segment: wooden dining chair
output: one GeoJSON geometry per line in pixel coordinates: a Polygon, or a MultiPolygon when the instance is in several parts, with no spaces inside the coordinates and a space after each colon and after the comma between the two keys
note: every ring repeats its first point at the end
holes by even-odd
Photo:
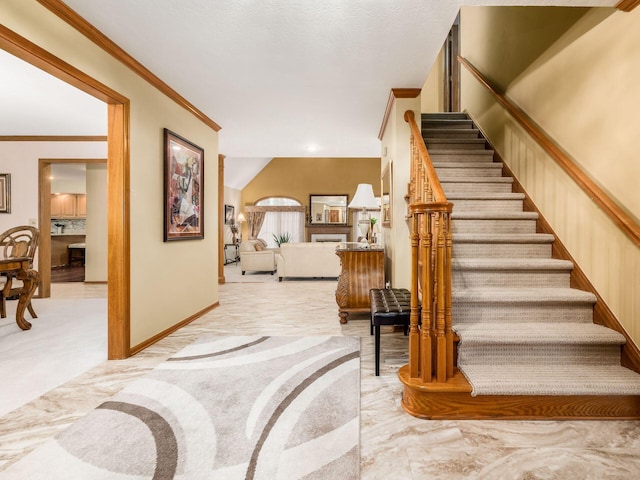
{"type": "MultiPolygon", "coordinates": [[[[28,226],[18,226],[7,230],[0,234],[0,253],[3,258],[21,258],[25,257],[30,259],[31,268],[33,265],[33,260],[39,244],[39,231],[36,227],[28,226]]],[[[6,318],[6,299],[17,296],[21,291],[23,286],[22,281],[18,280],[11,273],[0,278],[0,285],[4,280],[4,285],[0,291],[0,318],[6,318]]],[[[38,318],[32,306],[31,301],[27,306],[29,312],[33,318],[38,318]]]]}

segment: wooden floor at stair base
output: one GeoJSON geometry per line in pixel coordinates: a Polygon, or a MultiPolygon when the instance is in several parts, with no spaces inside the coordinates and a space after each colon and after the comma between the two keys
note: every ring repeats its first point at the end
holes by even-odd
{"type": "Polygon", "coordinates": [[[415,417],[434,420],[457,419],[475,420],[482,419],[526,420],[603,420],[610,419],[625,420],[640,420],[640,396],[626,395],[613,395],[549,396],[493,395],[471,396],[472,387],[458,370],[450,382],[425,384],[409,377],[409,369],[406,365],[400,368],[398,375],[404,386],[402,406],[405,411],[415,417]]]}

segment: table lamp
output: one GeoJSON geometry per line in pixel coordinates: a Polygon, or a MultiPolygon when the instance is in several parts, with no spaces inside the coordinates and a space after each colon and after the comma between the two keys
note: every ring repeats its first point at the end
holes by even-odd
{"type": "Polygon", "coordinates": [[[368,210],[375,210],[379,208],[377,201],[373,192],[373,188],[371,184],[358,184],[356,192],[351,202],[349,203],[348,208],[353,209],[362,209],[359,221],[358,222],[358,226],[363,236],[369,241],[371,228],[371,223],[368,210]]]}
{"type": "Polygon", "coordinates": [[[238,224],[238,228],[240,235],[240,242],[242,239],[242,224],[246,222],[246,219],[243,213],[241,212],[240,212],[237,217],[237,221],[239,225],[238,224]]]}

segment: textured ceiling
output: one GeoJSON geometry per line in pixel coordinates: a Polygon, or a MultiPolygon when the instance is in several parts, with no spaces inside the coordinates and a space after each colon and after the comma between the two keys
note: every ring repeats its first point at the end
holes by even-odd
{"type": "MultiPolygon", "coordinates": [[[[378,134],[390,88],[421,87],[461,5],[562,5],[583,6],[614,5],[616,0],[540,1],[426,0],[122,0],[64,0],[68,5],[222,127],[219,136],[220,153],[227,155],[225,185],[241,188],[246,181],[235,174],[251,177],[247,170],[259,168],[272,157],[364,157],[379,156],[378,134]]],[[[106,123],[103,113],[100,121],[77,122],[73,134],[105,134],[106,123]]],[[[58,134],[66,123],[58,117],[57,130],[46,130],[43,122],[23,123],[40,128],[38,132],[22,131],[18,134],[58,134]]],[[[85,103],[75,111],[91,114],[105,107],[78,96],[85,103]]],[[[6,134],[7,125],[0,120],[0,134],[6,134]]]]}

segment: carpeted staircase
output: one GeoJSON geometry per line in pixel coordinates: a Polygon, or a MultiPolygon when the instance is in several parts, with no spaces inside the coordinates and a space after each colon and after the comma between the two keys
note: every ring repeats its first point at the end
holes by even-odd
{"type": "Polygon", "coordinates": [[[524,194],[512,193],[513,178],[502,176],[502,164],[494,161],[494,152],[488,149],[479,131],[465,114],[430,114],[422,116],[422,130],[428,150],[448,199],[454,204],[452,219],[453,239],[452,281],[453,301],[453,326],[460,339],[458,347],[458,366],[473,388],[472,395],[640,395],[640,375],[620,365],[620,350],[626,339],[620,333],[593,323],[593,308],[596,298],[593,294],[570,288],[571,262],[551,258],[552,235],[536,233],[537,213],[523,211],[524,194]]]}

